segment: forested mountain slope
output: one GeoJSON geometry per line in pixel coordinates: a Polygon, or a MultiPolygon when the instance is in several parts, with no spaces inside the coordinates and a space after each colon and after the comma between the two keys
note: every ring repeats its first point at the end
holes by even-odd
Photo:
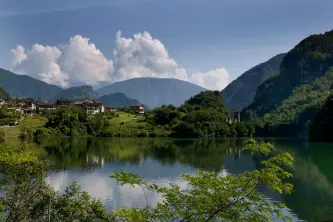
{"type": "Polygon", "coordinates": [[[282,60],[286,54],[284,53],[275,56],[267,61],[260,64],[252,68],[244,73],[239,77],[228,85],[223,91],[223,102],[232,112],[239,111],[248,106],[253,102],[257,88],[261,84],[271,76],[276,75],[280,72],[280,65],[282,60]]]}
{"type": "Polygon", "coordinates": [[[306,84],[311,84],[315,79],[324,75],[333,64],[333,30],[324,34],[312,35],[303,40],[290,51],[286,54],[281,63],[279,75],[271,77],[260,85],[256,93],[254,101],[248,108],[254,110],[260,116],[272,111],[280,106],[283,101],[291,95],[294,88],[306,84]]]}
{"type": "Polygon", "coordinates": [[[57,86],[48,84],[44,82],[25,75],[18,75],[11,72],[0,68],[0,85],[12,98],[21,97],[27,98],[28,97],[35,99],[39,98],[43,100],[51,100],[63,89],[57,86]]]}

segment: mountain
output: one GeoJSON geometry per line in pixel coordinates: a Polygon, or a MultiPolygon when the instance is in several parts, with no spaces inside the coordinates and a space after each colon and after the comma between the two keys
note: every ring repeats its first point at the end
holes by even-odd
{"type": "Polygon", "coordinates": [[[10,95],[1,87],[0,88],[0,99],[4,99],[5,100],[10,99],[10,95]]]}
{"type": "Polygon", "coordinates": [[[264,118],[266,122],[279,122],[277,123],[285,122],[302,122],[306,123],[306,122],[311,120],[318,109],[324,104],[327,99],[331,94],[333,87],[333,66],[322,77],[318,78],[310,84],[305,84],[294,88],[290,96],[283,100],[280,106],[276,109],[271,112],[265,114],[264,118]]]}
{"type": "Polygon", "coordinates": [[[150,108],[153,108],[161,106],[165,104],[172,104],[176,106],[179,106],[192,96],[193,96],[207,89],[199,86],[185,81],[174,79],[150,78],[135,78],[132,79],[114,83],[108,86],[102,88],[96,91],[101,95],[105,95],[115,93],[124,93],[127,97],[139,100],[142,103],[146,105],[150,108]]]}
{"type": "Polygon", "coordinates": [[[127,97],[124,93],[115,93],[113,94],[105,95],[99,98],[98,100],[104,104],[105,106],[117,108],[126,107],[137,104],[142,104],[141,102],[135,99],[131,99],[127,97]]]}
{"type": "Polygon", "coordinates": [[[281,63],[279,75],[271,77],[260,85],[257,90],[254,101],[248,108],[254,110],[259,116],[263,116],[264,114],[272,111],[280,106],[283,101],[291,95],[294,88],[306,84],[310,84],[318,78],[323,76],[333,64],[333,30],[322,34],[312,35],[303,40],[290,51],[286,54],[281,63]]]}
{"type": "Polygon", "coordinates": [[[256,66],[247,71],[235,80],[230,83],[223,91],[223,101],[226,106],[233,112],[239,111],[248,106],[253,102],[257,88],[261,84],[270,77],[279,73],[280,71],[280,65],[282,60],[286,54],[284,53],[275,56],[267,61],[256,66]]]}
{"type": "Polygon", "coordinates": [[[63,98],[70,99],[79,99],[90,98],[92,99],[98,97],[97,93],[93,90],[92,86],[84,85],[86,86],[80,86],[64,89],[57,94],[54,99],[59,99],[63,98]]]}
{"type": "Polygon", "coordinates": [[[18,75],[6,70],[0,68],[0,86],[13,98],[25,98],[29,97],[35,99],[39,97],[43,100],[50,100],[54,98],[54,97],[63,89],[57,86],[48,84],[44,82],[25,75],[18,75]]]}

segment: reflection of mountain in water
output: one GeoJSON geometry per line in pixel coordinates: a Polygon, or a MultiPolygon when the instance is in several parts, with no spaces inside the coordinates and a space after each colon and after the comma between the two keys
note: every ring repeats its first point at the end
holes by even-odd
{"type": "MultiPolygon", "coordinates": [[[[47,142],[40,144],[48,154],[49,158],[54,164],[56,168],[63,171],[51,175],[49,180],[56,188],[61,189],[73,179],[78,180],[85,190],[102,199],[107,199],[106,203],[111,204],[110,208],[134,204],[140,204],[144,198],[139,190],[133,191],[126,187],[119,187],[108,177],[112,171],[118,171],[122,169],[141,175],[150,181],[156,182],[162,185],[167,185],[170,181],[185,186],[179,178],[180,173],[194,173],[196,169],[219,171],[225,169],[230,173],[239,173],[259,167],[261,158],[258,156],[252,157],[240,152],[242,145],[242,141],[230,140],[182,140],[160,139],[72,139],[68,140],[47,142]]],[[[331,167],[333,159],[333,149],[331,144],[321,144],[307,143],[290,140],[274,140],[273,142],[278,150],[291,152],[295,159],[295,165],[293,182],[295,186],[294,192],[290,195],[282,196],[264,189],[260,191],[276,200],[285,202],[301,219],[312,221],[333,220],[333,188],[332,184],[333,178],[331,167]]],[[[158,197],[153,194],[149,194],[151,203],[158,201],[158,197]]]]}

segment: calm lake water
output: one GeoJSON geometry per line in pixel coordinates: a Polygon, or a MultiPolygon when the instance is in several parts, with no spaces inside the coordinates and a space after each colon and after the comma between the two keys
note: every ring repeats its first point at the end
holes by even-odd
{"type": "MultiPolygon", "coordinates": [[[[57,190],[62,190],[75,179],[82,187],[86,191],[95,197],[100,198],[108,209],[118,208],[125,205],[132,206],[145,206],[145,198],[141,189],[134,189],[128,186],[120,186],[108,176],[114,171],[125,170],[143,176],[147,181],[166,186],[170,183],[175,183],[185,188],[187,185],[180,179],[180,175],[186,173],[194,174],[199,169],[237,174],[258,167],[259,160],[240,152],[243,140],[188,140],[154,139],[85,139],[79,138],[60,141],[55,141],[39,144],[35,151],[43,158],[48,159],[57,167],[46,180],[57,190]]],[[[290,195],[283,196],[264,190],[260,191],[270,198],[283,202],[292,210],[291,214],[296,220],[319,221],[333,221],[333,144],[323,143],[311,143],[294,140],[265,140],[274,144],[278,150],[291,152],[295,159],[295,166],[293,183],[295,187],[294,192],[290,195]]],[[[156,194],[152,193],[148,195],[148,202],[153,205],[160,200],[156,194]]]]}

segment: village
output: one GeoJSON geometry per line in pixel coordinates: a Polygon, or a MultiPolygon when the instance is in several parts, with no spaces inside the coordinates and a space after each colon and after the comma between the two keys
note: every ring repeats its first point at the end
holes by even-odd
{"type": "MultiPolygon", "coordinates": [[[[25,116],[30,115],[41,114],[44,112],[53,112],[62,107],[71,106],[76,106],[80,107],[84,109],[88,115],[93,115],[105,113],[112,113],[117,112],[117,108],[105,106],[104,104],[99,101],[91,99],[74,100],[68,99],[59,99],[54,102],[50,101],[46,102],[41,101],[37,101],[31,98],[16,98],[14,99],[10,99],[6,100],[0,99],[0,107],[6,109],[7,112],[17,116],[17,120],[13,121],[10,125],[17,125],[25,116]]],[[[138,104],[130,106],[132,113],[136,115],[143,115],[145,112],[145,106],[142,104],[138,104]]]]}

